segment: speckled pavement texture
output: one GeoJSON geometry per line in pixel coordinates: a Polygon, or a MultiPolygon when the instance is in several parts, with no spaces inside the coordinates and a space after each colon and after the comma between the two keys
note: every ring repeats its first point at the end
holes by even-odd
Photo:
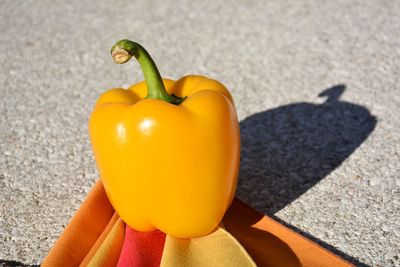
{"type": "Polygon", "coordinates": [[[39,264],[78,207],[98,176],[88,137],[87,121],[97,97],[107,89],[129,85],[143,79],[137,62],[120,66],[113,63],[109,54],[110,46],[120,38],[130,38],[142,43],[154,57],[163,76],[174,78],[193,73],[208,75],[225,83],[235,98],[242,134],[242,155],[238,195],[241,199],[359,266],[400,266],[400,115],[400,1],[223,1],[69,1],[15,1],[1,0],[0,5],[0,189],[0,265],[39,264]]]}

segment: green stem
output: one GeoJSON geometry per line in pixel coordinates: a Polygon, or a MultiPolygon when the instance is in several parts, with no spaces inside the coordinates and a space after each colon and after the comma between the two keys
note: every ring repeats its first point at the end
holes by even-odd
{"type": "Polygon", "coordinates": [[[133,57],[135,57],[139,63],[143,72],[147,86],[148,90],[147,98],[159,99],[173,104],[178,105],[183,102],[185,98],[183,98],[173,95],[169,95],[166,90],[164,85],[160,74],[153,60],[147,51],[139,44],[135,42],[126,39],[118,41],[112,48],[111,52],[114,62],[118,64],[122,64],[128,61],[133,57]]]}

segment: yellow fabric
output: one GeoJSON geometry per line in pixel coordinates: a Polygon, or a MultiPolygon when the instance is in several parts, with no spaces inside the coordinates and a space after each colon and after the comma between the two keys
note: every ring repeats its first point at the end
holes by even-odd
{"type": "MultiPolygon", "coordinates": [[[[213,248],[214,254],[218,254],[229,243],[239,242],[247,252],[258,266],[275,266],[279,267],[286,266],[319,267],[341,266],[345,267],[353,266],[337,256],[321,247],[270,218],[256,211],[236,198],[223,219],[224,228],[237,240],[227,238],[230,242],[223,241],[213,248]]],[[[69,224],[44,261],[42,266],[79,266],[86,256],[91,260],[93,255],[107,238],[111,226],[116,218],[112,217],[114,210],[108,200],[101,181],[98,181],[69,224]]],[[[203,241],[207,236],[190,241],[167,238],[165,254],[162,260],[162,266],[186,266],[179,263],[174,264],[170,256],[182,252],[181,259],[183,263],[184,257],[188,252],[193,253],[196,260],[201,261],[200,257],[204,257],[204,261],[199,265],[206,266],[213,266],[212,262],[208,264],[209,257],[204,252],[208,247],[203,241]]],[[[226,263],[227,259],[223,258],[222,263],[213,265],[216,266],[235,266],[226,263]]]]}
{"type": "Polygon", "coordinates": [[[117,265],[124,240],[124,234],[125,224],[119,217],[109,233],[101,244],[96,252],[91,259],[87,266],[92,267],[102,266],[103,267],[113,267],[117,265]]]}
{"type": "Polygon", "coordinates": [[[80,264],[80,266],[87,266],[88,264],[103,242],[113,228],[116,222],[118,221],[119,217],[117,213],[115,211],[114,214],[106,227],[96,241],[86,256],[80,264]]]}
{"type": "Polygon", "coordinates": [[[235,238],[222,228],[218,228],[215,232],[203,237],[188,239],[178,239],[167,235],[160,267],[174,267],[178,266],[183,267],[187,266],[196,267],[210,266],[251,267],[256,266],[251,258],[235,238]]]}

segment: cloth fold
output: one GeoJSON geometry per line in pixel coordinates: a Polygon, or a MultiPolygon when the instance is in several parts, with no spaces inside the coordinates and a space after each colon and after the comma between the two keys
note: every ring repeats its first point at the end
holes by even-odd
{"type": "Polygon", "coordinates": [[[145,233],[137,231],[133,229],[126,225],[125,239],[118,263],[117,267],[156,267],[160,266],[160,263],[163,252],[165,240],[166,235],[160,231],[154,231],[145,233]]]}
{"type": "Polygon", "coordinates": [[[333,266],[337,267],[352,266],[352,265],[308,239],[279,223],[273,219],[262,214],[248,206],[238,199],[235,199],[226,214],[223,220],[224,225],[229,232],[237,239],[252,257],[258,266],[279,266],[328,267],[333,266]]]}
{"type": "Polygon", "coordinates": [[[117,265],[120,255],[125,235],[125,223],[121,219],[116,212],[115,212],[109,224],[98,239],[88,254],[79,266],[87,266],[94,267],[98,266],[109,267],[113,267],[117,265]]]}
{"type": "MultiPolygon", "coordinates": [[[[307,267],[350,266],[350,264],[306,238],[268,217],[258,212],[237,199],[233,201],[222,222],[226,230],[220,229],[208,236],[190,240],[182,240],[166,237],[162,232],[140,233],[128,227],[124,229],[125,225],[117,216],[108,199],[100,179],[89,194],[43,262],[42,266],[76,266],[80,265],[107,266],[108,262],[115,262],[119,251],[118,266],[140,266],[138,265],[129,265],[132,259],[142,259],[139,263],[151,256],[153,264],[157,263],[163,266],[209,266],[210,261],[203,261],[213,257],[220,260],[221,265],[233,259],[244,264],[235,266],[253,266],[254,262],[258,266],[303,266],[307,267]],[[114,261],[104,261],[110,256],[114,261]],[[236,259],[237,254],[242,256],[236,259]]],[[[210,265],[219,266],[216,260],[210,265]]]]}
{"type": "Polygon", "coordinates": [[[187,239],[179,239],[167,236],[160,266],[163,267],[174,267],[179,266],[186,267],[190,266],[195,267],[211,266],[220,267],[228,266],[233,267],[255,267],[256,265],[246,251],[235,238],[222,228],[219,228],[209,235],[197,238],[187,239]]]}
{"type": "Polygon", "coordinates": [[[79,266],[109,223],[115,211],[109,201],[104,188],[100,180],[95,183],[93,188],[89,193],[85,200],[82,204],[65,229],[60,237],[52,248],[42,264],[43,267],[54,267],[61,266],[66,267],[79,266]]]}

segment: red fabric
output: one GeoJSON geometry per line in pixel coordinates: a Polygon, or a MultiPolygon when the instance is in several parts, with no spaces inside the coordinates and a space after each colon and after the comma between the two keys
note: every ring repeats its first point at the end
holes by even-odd
{"type": "Polygon", "coordinates": [[[137,231],[133,229],[126,225],[125,238],[123,246],[117,267],[156,267],[160,266],[161,258],[162,257],[165,240],[166,237],[165,234],[158,230],[146,233],[137,231]]]}

